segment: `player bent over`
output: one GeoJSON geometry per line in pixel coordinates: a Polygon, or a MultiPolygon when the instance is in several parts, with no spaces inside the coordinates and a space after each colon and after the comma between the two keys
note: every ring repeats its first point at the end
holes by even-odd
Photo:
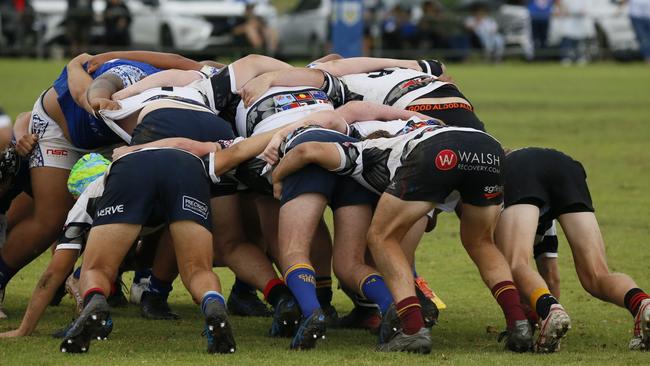
{"type": "Polygon", "coordinates": [[[586,174],[581,164],[570,157],[556,150],[539,148],[525,148],[508,153],[505,163],[505,208],[500,217],[496,233],[496,241],[509,263],[517,285],[539,317],[540,333],[534,347],[539,352],[553,352],[558,349],[561,339],[571,326],[569,317],[540,275],[529,267],[529,259],[533,251],[533,245],[538,227],[548,227],[553,219],[557,219],[562,227],[572,251],[579,279],[583,287],[596,298],[627,308],[634,318],[634,334],[629,344],[629,349],[644,350],[650,349],[650,298],[628,275],[610,272],[606,260],[604,244],[595,214],[586,180],[586,174]]]}
{"type": "Polygon", "coordinates": [[[305,143],[296,147],[285,156],[274,172],[275,188],[288,175],[307,164],[314,163],[343,175],[350,175],[368,188],[382,193],[367,236],[370,251],[392,294],[396,304],[394,310],[387,312],[386,317],[399,318],[399,327],[392,337],[378,347],[382,351],[403,351],[429,353],[432,346],[429,330],[424,327],[419,302],[414,290],[412,270],[400,246],[400,242],[412,225],[437,206],[443,204],[453,191],[458,191],[462,200],[462,215],[460,225],[460,234],[462,243],[504,312],[507,321],[506,346],[511,350],[523,353],[532,347],[532,332],[520,304],[519,293],[514,285],[508,264],[494,243],[493,236],[502,200],[501,188],[502,184],[501,163],[504,159],[504,153],[499,143],[489,135],[477,130],[465,128],[428,126],[399,137],[363,141],[355,143],[305,143]]]}

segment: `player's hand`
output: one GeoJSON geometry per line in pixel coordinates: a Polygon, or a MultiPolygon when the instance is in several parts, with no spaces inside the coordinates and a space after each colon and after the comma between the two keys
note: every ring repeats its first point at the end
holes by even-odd
{"type": "Polygon", "coordinates": [[[280,181],[278,182],[274,182],[273,185],[273,194],[276,199],[279,200],[281,199],[282,189],[282,182],[280,181]]]}
{"type": "Polygon", "coordinates": [[[284,138],[281,134],[275,133],[271,140],[263,152],[262,155],[263,160],[264,160],[271,165],[275,165],[279,160],[279,149],[282,142],[284,138]]]}
{"type": "Polygon", "coordinates": [[[26,336],[26,335],[22,330],[18,329],[14,330],[1,333],[0,334],[0,338],[12,338],[26,336]]]}
{"type": "Polygon", "coordinates": [[[76,62],[82,65],[92,59],[94,56],[87,53],[82,53],[73,58],[70,62],[76,62]]]}
{"type": "Polygon", "coordinates": [[[19,156],[23,157],[27,157],[35,147],[38,141],[38,135],[34,134],[26,134],[19,138],[16,144],[16,151],[19,156]]]}
{"type": "Polygon", "coordinates": [[[94,111],[105,110],[117,110],[121,108],[120,104],[116,101],[110,99],[104,98],[96,98],[90,103],[92,108],[94,111]]]}
{"type": "Polygon", "coordinates": [[[110,60],[114,58],[110,53],[104,53],[99,55],[91,56],[87,61],[87,65],[86,69],[89,74],[94,72],[98,69],[105,63],[110,60]]]}
{"type": "Polygon", "coordinates": [[[446,74],[442,74],[437,80],[443,82],[455,83],[455,81],[450,75],[446,74]]]}
{"type": "Polygon", "coordinates": [[[121,157],[126,154],[134,151],[138,149],[138,147],[136,146],[123,146],[113,149],[112,158],[113,161],[121,157]]]}
{"type": "Polygon", "coordinates": [[[263,94],[271,87],[271,81],[267,76],[266,78],[264,74],[249,81],[240,89],[239,93],[243,102],[245,107],[249,107],[263,94]]]}

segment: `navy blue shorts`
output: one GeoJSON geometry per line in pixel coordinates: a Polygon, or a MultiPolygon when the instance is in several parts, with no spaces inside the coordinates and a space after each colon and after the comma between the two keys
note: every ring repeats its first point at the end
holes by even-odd
{"type": "MultiPolygon", "coordinates": [[[[283,180],[281,204],[284,204],[303,194],[312,193],[324,195],[331,209],[335,210],[341,207],[366,204],[375,205],[379,197],[371,192],[351,178],[338,175],[314,164],[310,164],[294,174],[288,176],[283,180]]],[[[335,131],[318,128],[307,128],[288,140],[284,151],[288,152],[292,148],[302,143],[314,141],[319,142],[354,142],[358,140],[335,131]]]]}
{"type": "Polygon", "coordinates": [[[139,151],[125,156],[113,163],[106,178],[104,193],[97,203],[93,226],[120,223],[146,225],[153,225],[188,220],[193,221],[211,231],[210,196],[210,181],[201,160],[186,152],[174,149],[156,149],[139,151]]]}
{"type": "MultiPolygon", "coordinates": [[[[222,118],[211,112],[180,108],[161,108],[148,113],[136,127],[132,135],[131,145],[138,145],[166,138],[181,137],[203,142],[212,142],[220,140],[231,140],[235,138],[231,125],[222,118]]],[[[215,197],[228,195],[236,193],[238,183],[233,179],[224,176],[218,184],[211,184],[211,196],[215,197]]]]}

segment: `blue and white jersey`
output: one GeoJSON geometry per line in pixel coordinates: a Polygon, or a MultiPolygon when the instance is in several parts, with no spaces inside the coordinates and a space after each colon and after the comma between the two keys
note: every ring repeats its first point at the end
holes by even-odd
{"type": "MultiPolygon", "coordinates": [[[[66,119],[71,141],[74,146],[85,149],[94,149],[122,141],[104,122],[88,112],[74,102],[69,90],[67,68],[64,68],[59,76],[55,81],[53,86],[58,95],[58,102],[66,119]]],[[[161,70],[148,64],[131,60],[115,59],[105,63],[90,76],[94,79],[104,74],[111,74],[119,77],[123,84],[126,88],[149,75],[159,72],[161,70]]]]}

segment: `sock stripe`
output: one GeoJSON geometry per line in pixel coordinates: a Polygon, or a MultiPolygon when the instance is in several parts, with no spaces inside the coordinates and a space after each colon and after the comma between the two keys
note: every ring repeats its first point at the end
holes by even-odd
{"type": "Polygon", "coordinates": [[[551,295],[551,294],[548,288],[538,288],[534,290],[530,296],[529,300],[532,307],[535,307],[538,300],[544,295],[551,295]]]}
{"type": "Polygon", "coordinates": [[[370,277],[375,276],[381,277],[382,276],[377,273],[372,273],[362,278],[362,279],[358,284],[359,293],[363,295],[362,296],[366,297],[363,291],[363,287],[366,282],[370,277]]]}
{"type": "Polygon", "coordinates": [[[408,309],[416,307],[420,308],[422,306],[418,303],[414,303],[416,304],[411,304],[404,307],[397,311],[398,315],[403,315],[408,309]]]}
{"type": "Polygon", "coordinates": [[[285,280],[288,277],[290,273],[298,269],[305,269],[315,272],[314,268],[311,265],[303,263],[299,263],[290,267],[285,271],[284,276],[285,280]]]}
{"type": "Polygon", "coordinates": [[[275,286],[280,285],[284,283],[283,281],[277,278],[274,278],[268,282],[263,290],[263,294],[266,300],[268,301],[269,299],[269,295],[271,291],[275,286]]]}
{"type": "Polygon", "coordinates": [[[513,285],[507,285],[500,288],[494,292],[494,297],[498,299],[499,296],[503,293],[508,290],[516,290],[516,287],[513,285]]]}
{"type": "Polygon", "coordinates": [[[632,309],[638,309],[639,306],[642,301],[648,297],[649,296],[644,293],[639,293],[635,295],[634,295],[630,301],[630,305],[632,309]]]}

